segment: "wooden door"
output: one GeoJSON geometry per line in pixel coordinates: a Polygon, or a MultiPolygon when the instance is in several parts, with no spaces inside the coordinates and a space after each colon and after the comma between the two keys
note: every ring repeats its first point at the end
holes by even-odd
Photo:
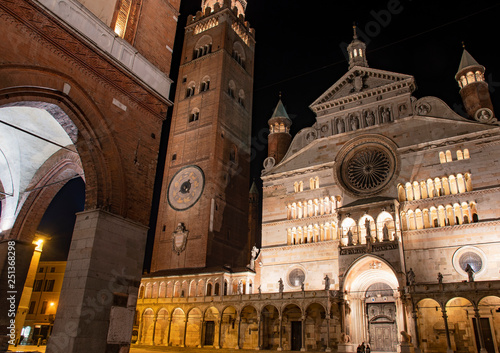
{"type": "Polygon", "coordinates": [[[302,322],[298,321],[292,321],[291,324],[292,324],[291,333],[291,350],[298,351],[301,349],[302,343],[302,322]]]}
{"type": "Polygon", "coordinates": [[[205,332],[205,336],[204,345],[209,346],[213,345],[214,343],[215,326],[215,322],[213,321],[207,321],[206,323],[205,332]]]}

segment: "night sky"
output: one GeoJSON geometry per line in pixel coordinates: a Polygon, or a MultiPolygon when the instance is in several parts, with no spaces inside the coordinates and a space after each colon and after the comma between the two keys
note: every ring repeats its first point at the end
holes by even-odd
{"type": "MultiPolygon", "coordinates": [[[[352,39],[352,26],[355,21],[358,27],[358,37],[367,44],[367,59],[370,67],[414,76],[418,87],[414,97],[435,96],[443,100],[458,113],[463,115],[458,85],[454,79],[462,53],[462,40],[470,53],[478,62],[486,67],[486,77],[497,115],[500,111],[500,59],[493,53],[498,51],[500,4],[496,1],[392,1],[337,1],[249,0],[245,18],[256,31],[256,50],[254,83],[252,148],[256,157],[251,160],[252,176],[258,184],[263,161],[267,152],[266,138],[267,123],[278,101],[279,93],[293,123],[291,131],[293,136],[302,128],[311,126],[316,118],[308,106],[348,71],[345,49],[352,39]]],[[[176,81],[185,23],[188,15],[196,13],[201,7],[201,0],[182,0],[171,77],[176,81]]],[[[170,116],[164,126],[161,145],[162,153],[159,158],[157,185],[154,195],[150,235],[148,245],[150,252],[154,233],[155,218],[160,192],[159,187],[163,171],[170,116]]],[[[83,199],[83,183],[73,182],[63,189],[72,198],[83,199]]],[[[53,234],[53,222],[44,220],[39,228],[53,234]]],[[[68,239],[72,231],[72,225],[68,231],[57,230],[57,239],[68,239]]],[[[84,204],[77,201],[66,201],[70,205],[84,204]]],[[[171,101],[174,97],[175,83],[171,91],[171,101]]],[[[144,265],[149,266],[148,253],[144,265]]],[[[65,252],[59,249],[56,254],[65,252]]]]}

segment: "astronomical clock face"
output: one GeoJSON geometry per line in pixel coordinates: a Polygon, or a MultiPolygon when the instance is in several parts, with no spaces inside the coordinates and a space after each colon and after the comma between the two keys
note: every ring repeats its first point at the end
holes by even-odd
{"type": "Polygon", "coordinates": [[[168,202],[172,208],[178,211],[182,211],[188,209],[194,205],[200,198],[204,188],[204,173],[198,166],[192,165],[183,168],[176,173],[169,184],[168,193],[168,202]]]}

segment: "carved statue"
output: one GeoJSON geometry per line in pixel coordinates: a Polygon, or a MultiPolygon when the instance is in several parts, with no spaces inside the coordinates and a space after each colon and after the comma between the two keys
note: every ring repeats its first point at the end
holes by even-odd
{"type": "Polygon", "coordinates": [[[358,118],[356,117],[352,117],[351,120],[351,129],[352,131],[356,131],[359,127],[359,125],[358,118]]]}
{"type": "Polygon", "coordinates": [[[261,293],[261,285],[259,285],[258,290],[259,296],[261,293]]]}
{"type": "Polygon", "coordinates": [[[383,235],[383,241],[387,241],[391,240],[389,238],[389,234],[387,224],[384,224],[382,231],[383,235]]]}
{"type": "Polygon", "coordinates": [[[337,127],[338,133],[343,133],[345,128],[344,123],[342,119],[338,119],[337,122],[337,127]]]}
{"type": "Polygon", "coordinates": [[[474,282],[474,276],[475,272],[470,265],[471,264],[467,264],[465,271],[468,275],[468,282],[474,282]]]}
{"type": "Polygon", "coordinates": [[[349,230],[347,234],[348,238],[348,244],[346,245],[351,246],[353,245],[353,235],[350,229],[349,230]]]}
{"type": "Polygon", "coordinates": [[[383,107],[381,110],[382,119],[384,123],[389,122],[390,120],[390,112],[389,108],[384,109],[383,107]]]}
{"type": "Polygon", "coordinates": [[[367,242],[367,244],[369,240],[371,243],[371,223],[369,219],[367,218],[365,218],[366,237],[367,242]]]}
{"type": "Polygon", "coordinates": [[[325,274],[324,282],[325,280],[325,290],[329,290],[330,288],[330,279],[327,274],[326,276],[325,274]]]}
{"type": "Polygon", "coordinates": [[[301,291],[304,292],[305,290],[305,286],[303,281],[301,284],[301,291]]]}
{"type": "Polygon", "coordinates": [[[341,341],[344,343],[349,343],[351,341],[350,336],[346,334],[343,331],[341,334],[341,341]]]}
{"type": "Polygon", "coordinates": [[[415,283],[415,274],[412,269],[411,267],[407,274],[406,273],[407,281],[407,285],[414,285],[415,283]]]}
{"type": "Polygon", "coordinates": [[[238,283],[237,290],[238,294],[242,294],[243,290],[242,292],[243,282],[240,280],[238,283]]]}
{"type": "Polygon", "coordinates": [[[375,121],[375,116],[372,110],[366,114],[366,120],[367,126],[371,126],[374,125],[375,121]]]}
{"type": "Polygon", "coordinates": [[[251,257],[249,267],[251,270],[255,270],[255,260],[258,254],[258,250],[256,246],[254,245],[251,251],[251,257]]]}
{"type": "Polygon", "coordinates": [[[407,344],[411,343],[412,340],[411,335],[410,335],[405,331],[401,331],[400,333],[402,337],[402,343],[409,343],[407,344]]]}
{"type": "Polygon", "coordinates": [[[442,284],[443,278],[443,276],[441,272],[438,272],[438,277],[437,275],[438,283],[441,284],[442,284]]]}
{"type": "Polygon", "coordinates": [[[284,287],[282,279],[280,278],[278,282],[279,286],[279,293],[283,293],[284,287]]]}

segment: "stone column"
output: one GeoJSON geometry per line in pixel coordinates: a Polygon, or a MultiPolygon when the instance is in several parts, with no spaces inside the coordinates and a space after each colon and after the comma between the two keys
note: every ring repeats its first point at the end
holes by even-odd
{"type": "Polygon", "coordinates": [[[180,346],[183,347],[187,346],[186,345],[186,341],[187,327],[188,319],[184,319],[184,324],[183,337],[182,342],[180,346]]]}
{"type": "Polygon", "coordinates": [[[420,342],[418,324],[418,313],[416,309],[414,308],[413,307],[412,315],[414,328],[415,336],[415,350],[419,352],[420,350],[420,342]]]}
{"type": "Polygon", "coordinates": [[[148,227],[102,210],[97,209],[83,212],[77,214],[67,265],[53,332],[47,347],[46,353],[103,353],[114,350],[119,350],[130,346],[130,342],[138,290],[140,284],[148,227]]]}
{"type": "Polygon", "coordinates": [[[143,320],[143,316],[141,313],[141,317],[139,325],[138,340],[139,343],[143,343],[143,325],[144,327],[143,320]]]}
{"type": "Polygon", "coordinates": [[[325,352],[331,352],[331,348],[329,347],[330,337],[330,318],[328,313],[327,316],[326,320],[327,326],[327,338],[325,352]]]}
{"type": "Polygon", "coordinates": [[[216,346],[215,347],[216,349],[220,349],[221,347],[221,338],[222,320],[222,313],[221,316],[218,321],[218,330],[216,346]]]}
{"type": "Polygon", "coordinates": [[[237,321],[237,338],[236,345],[235,349],[240,349],[240,337],[241,321],[241,317],[237,317],[236,319],[237,321]]]}
{"type": "Polygon", "coordinates": [[[282,351],[283,350],[282,345],[282,316],[280,313],[279,320],[279,347],[277,349],[278,351],[282,351]]]}
{"type": "Polygon", "coordinates": [[[203,348],[203,335],[204,329],[206,324],[203,318],[201,318],[200,321],[200,329],[199,346],[197,347],[202,348],[203,348]]]}
{"type": "Polygon", "coordinates": [[[19,337],[20,333],[15,331],[15,323],[11,323],[10,319],[14,319],[19,303],[35,247],[31,242],[26,242],[10,239],[0,241],[0,291],[2,298],[0,302],[0,351],[7,351],[10,339],[14,340],[19,337]],[[15,274],[15,282],[9,281],[11,274],[15,274]]]}
{"type": "Polygon", "coordinates": [[[262,322],[261,315],[259,315],[258,322],[258,345],[257,350],[262,350],[262,322]]]}
{"type": "Polygon", "coordinates": [[[153,346],[155,345],[155,341],[156,327],[157,320],[156,316],[153,320],[153,324],[152,339],[152,344],[153,346]]]}
{"type": "Polygon", "coordinates": [[[305,332],[306,328],[305,327],[306,321],[306,317],[305,315],[301,317],[301,323],[302,327],[301,328],[301,347],[300,351],[306,351],[305,346],[305,332]]]}
{"type": "Polygon", "coordinates": [[[442,309],[442,316],[444,320],[445,329],[447,344],[447,353],[454,353],[454,352],[451,347],[451,342],[449,328],[447,318],[448,318],[445,307],[443,304],[442,309]]]}
{"type": "Polygon", "coordinates": [[[167,340],[167,346],[170,346],[170,339],[171,327],[171,323],[172,319],[170,316],[168,319],[168,323],[167,340]]]}
{"type": "Polygon", "coordinates": [[[475,315],[476,321],[476,326],[478,334],[480,345],[480,353],[488,353],[485,347],[483,334],[482,333],[482,329],[480,319],[479,309],[475,307],[474,308],[475,315]]]}

